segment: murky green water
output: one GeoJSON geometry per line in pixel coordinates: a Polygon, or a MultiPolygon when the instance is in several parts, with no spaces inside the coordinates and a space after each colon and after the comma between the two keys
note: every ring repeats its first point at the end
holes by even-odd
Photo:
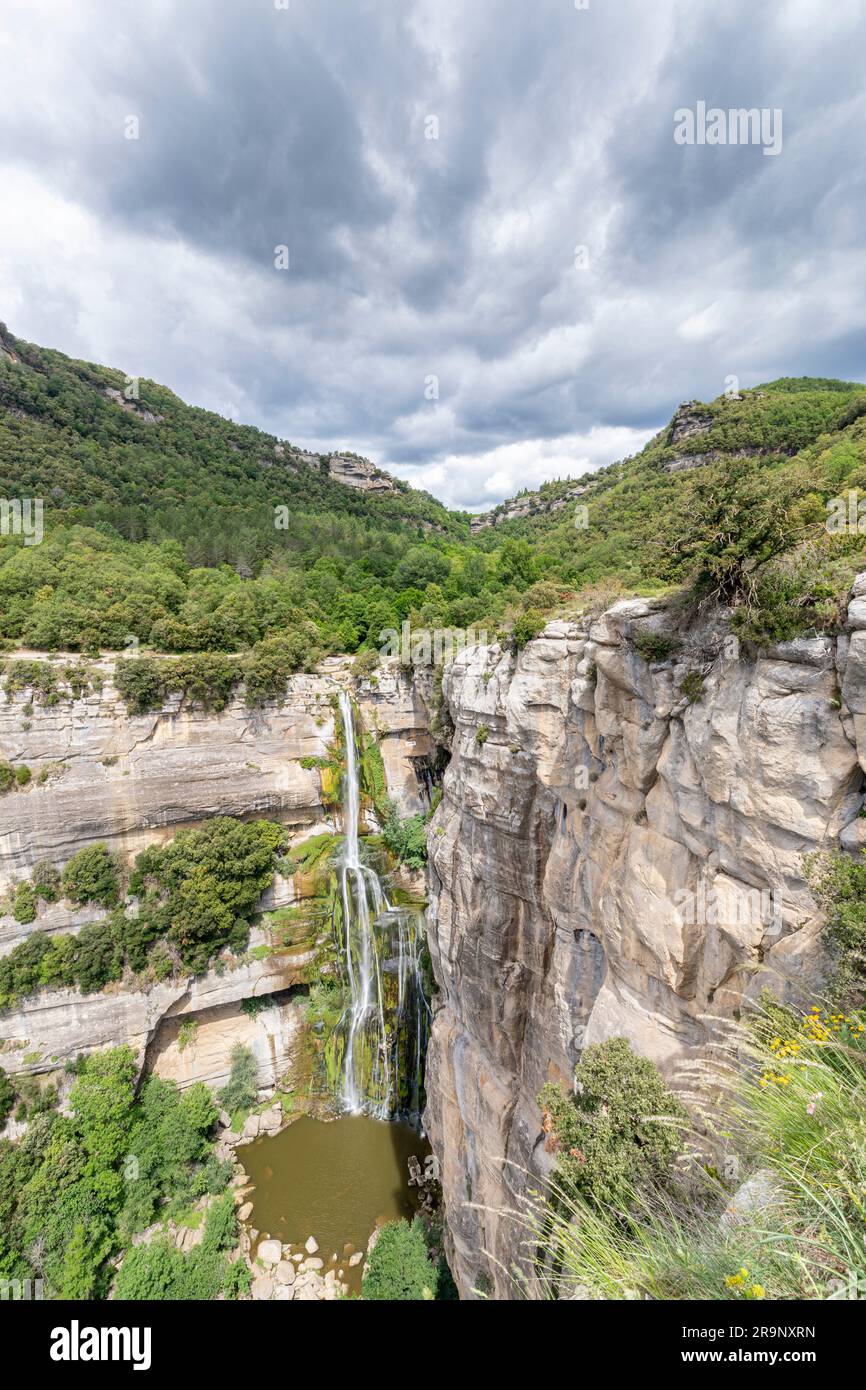
{"type": "Polygon", "coordinates": [[[303,1116],[275,1136],[258,1139],[237,1152],[256,1190],[250,1194],[254,1209],[249,1224],[276,1239],[299,1246],[312,1234],[320,1246],[319,1254],[328,1265],[333,1253],[354,1290],[360,1286],[360,1267],[348,1269],[347,1259],[352,1250],[364,1251],[371,1232],[383,1221],[412,1216],[417,1206],[415,1189],[408,1186],[407,1158],[415,1154],[422,1162],[429,1151],[428,1142],[406,1124],[379,1121],[360,1114],[326,1122],[303,1116]]]}

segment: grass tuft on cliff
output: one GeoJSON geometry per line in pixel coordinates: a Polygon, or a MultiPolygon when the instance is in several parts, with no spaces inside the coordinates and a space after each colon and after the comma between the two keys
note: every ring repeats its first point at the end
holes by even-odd
{"type": "Polygon", "coordinates": [[[515,1276],[515,1289],[525,1297],[548,1298],[691,1300],[831,1299],[861,1297],[866,1289],[866,1249],[862,1238],[866,1207],[866,1024],[860,1014],[815,1006],[805,1015],[767,1001],[751,1023],[733,1028],[727,1044],[728,1067],[704,1074],[702,1119],[722,1155],[717,1166],[707,1160],[706,1134],[696,1135],[679,1162],[674,1181],[629,1181],[610,1204],[576,1189],[561,1170],[548,1191],[531,1190],[522,1209],[512,1214],[526,1233],[527,1260],[523,1274],[515,1276]]]}

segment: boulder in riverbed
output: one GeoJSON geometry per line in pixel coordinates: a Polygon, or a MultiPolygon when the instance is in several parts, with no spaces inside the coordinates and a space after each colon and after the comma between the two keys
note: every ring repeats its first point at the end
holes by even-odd
{"type": "Polygon", "coordinates": [[[260,1242],[257,1252],[257,1256],[265,1265],[275,1265],[279,1264],[282,1258],[282,1250],[281,1243],[277,1240],[271,1239],[267,1239],[260,1242]]]}

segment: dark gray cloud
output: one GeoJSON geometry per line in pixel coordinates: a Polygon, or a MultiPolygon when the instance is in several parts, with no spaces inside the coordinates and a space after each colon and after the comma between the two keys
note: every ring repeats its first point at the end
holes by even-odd
{"type": "Polygon", "coordinates": [[[286,10],[267,0],[84,0],[65,8],[49,0],[6,0],[0,46],[1,314],[19,334],[165,381],[186,398],[313,446],[349,445],[460,506],[485,506],[525,484],[604,463],[639,445],[684,397],[717,395],[731,373],[745,385],[784,373],[866,377],[866,272],[862,247],[866,189],[862,160],[866,115],[860,68],[866,20],[861,0],[840,0],[818,13],[812,0],[717,5],[695,0],[594,0],[582,11],[570,0],[472,0],[290,0],[286,10]],[[673,141],[674,111],[702,100],[709,106],[782,108],[783,152],[768,158],[758,146],[679,146],[673,141]],[[274,269],[275,247],[289,246],[290,270],[274,269]],[[123,138],[128,116],[140,120],[140,139],[123,138]],[[576,246],[588,247],[588,268],[575,268],[576,246]]]}

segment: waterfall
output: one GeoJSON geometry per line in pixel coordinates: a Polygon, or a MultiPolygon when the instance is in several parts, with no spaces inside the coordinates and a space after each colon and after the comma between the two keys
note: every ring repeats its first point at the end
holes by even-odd
{"type": "Polygon", "coordinates": [[[422,1105],[424,1060],[430,1019],[422,968],[423,920],[421,912],[390,903],[376,870],[363,862],[359,834],[360,784],[353,712],[348,692],[341,692],[339,697],[346,761],[343,796],[344,846],[337,868],[342,923],[338,941],[349,999],[336,1031],[337,1055],[341,1057],[340,1099],[345,1109],[387,1119],[399,1113],[418,1119],[422,1105]]]}

